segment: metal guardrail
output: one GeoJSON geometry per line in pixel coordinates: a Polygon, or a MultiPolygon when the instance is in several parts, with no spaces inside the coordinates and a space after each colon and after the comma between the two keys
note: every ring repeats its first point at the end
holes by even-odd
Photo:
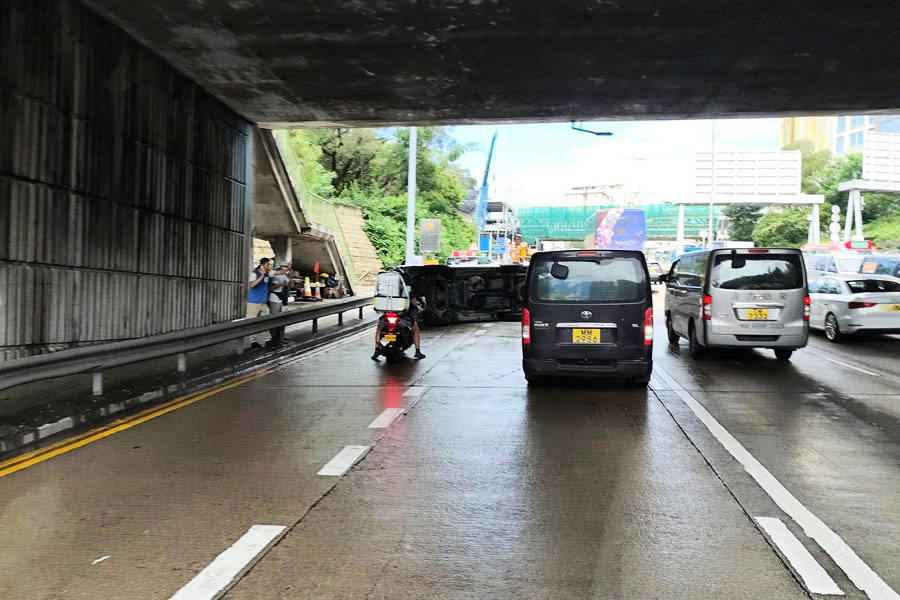
{"type": "Polygon", "coordinates": [[[43,380],[86,373],[91,373],[93,377],[93,394],[98,396],[103,394],[103,370],[169,356],[177,356],[177,372],[182,375],[187,369],[187,358],[186,353],[277,328],[312,321],[313,333],[318,332],[318,319],[337,314],[339,325],[343,325],[343,313],[359,309],[359,318],[363,319],[363,308],[373,303],[372,296],[331,301],[324,305],[251,319],[245,319],[145,338],[78,348],[16,360],[0,366],[0,390],[43,380]]]}

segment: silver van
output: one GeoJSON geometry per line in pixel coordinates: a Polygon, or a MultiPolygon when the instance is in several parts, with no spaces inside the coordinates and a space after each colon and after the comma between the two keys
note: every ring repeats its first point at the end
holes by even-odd
{"type": "Polygon", "coordinates": [[[808,294],[806,270],[801,252],[795,249],[767,248],[719,249],[685,254],[673,264],[669,273],[663,279],[667,285],[665,317],[669,342],[676,345],[681,337],[688,339],[691,356],[700,356],[706,349],[716,347],[749,347],[772,348],[779,360],[789,360],[793,350],[807,346],[809,330],[810,298],[808,294]]]}

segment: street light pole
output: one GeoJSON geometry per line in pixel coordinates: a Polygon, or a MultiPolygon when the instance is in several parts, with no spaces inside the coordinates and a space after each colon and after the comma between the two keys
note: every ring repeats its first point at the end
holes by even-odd
{"type": "Polygon", "coordinates": [[[408,191],[407,212],[405,264],[409,265],[412,264],[415,256],[415,219],[416,187],[416,163],[417,141],[417,131],[415,127],[410,127],[409,134],[408,177],[408,191]]]}

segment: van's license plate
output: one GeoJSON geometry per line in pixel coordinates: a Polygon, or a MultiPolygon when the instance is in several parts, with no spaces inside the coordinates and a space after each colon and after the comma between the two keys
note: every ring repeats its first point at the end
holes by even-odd
{"type": "Polygon", "coordinates": [[[746,316],[747,320],[768,320],[769,316],[769,312],[768,309],[746,309],[746,316]]]}
{"type": "Polygon", "coordinates": [[[601,344],[601,329],[587,329],[577,328],[572,330],[572,344],[601,344]]]}

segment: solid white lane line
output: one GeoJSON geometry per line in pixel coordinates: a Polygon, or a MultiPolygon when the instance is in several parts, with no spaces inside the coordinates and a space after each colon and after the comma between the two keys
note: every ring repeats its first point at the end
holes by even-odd
{"type": "Polygon", "coordinates": [[[824,595],[844,595],[842,590],[779,518],[757,517],[755,519],[778,548],[800,578],[809,592],[824,595]]]}
{"type": "Polygon", "coordinates": [[[882,375],[877,372],[868,370],[840,360],[829,357],[827,354],[816,351],[813,353],[830,362],[844,367],[873,377],[879,377],[882,375]]]}
{"type": "Polygon", "coordinates": [[[369,446],[357,446],[346,446],[333,458],[320,469],[317,474],[321,476],[328,476],[339,477],[343,475],[369,451],[369,446]]]}
{"type": "Polygon", "coordinates": [[[230,547],[220,554],[187,584],[172,596],[169,600],[214,600],[222,597],[255,563],[277,540],[285,530],[284,526],[266,525],[253,525],[245,534],[230,547]]]}
{"type": "Polygon", "coordinates": [[[406,410],[402,408],[387,408],[367,427],[371,429],[386,428],[390,426],[393,421],[406,410]]]}
{"type": "Polygon", "coordinates": [[[817,542],[846,574],[850,580],[872,600],[900,600],[900,596],[861,559],[846,542],[800,502],[695,399],[660,366],[653,370],[685,403],[710,432],[785,513],[789,516],[804,530],[805,534],[817,542]]]}

